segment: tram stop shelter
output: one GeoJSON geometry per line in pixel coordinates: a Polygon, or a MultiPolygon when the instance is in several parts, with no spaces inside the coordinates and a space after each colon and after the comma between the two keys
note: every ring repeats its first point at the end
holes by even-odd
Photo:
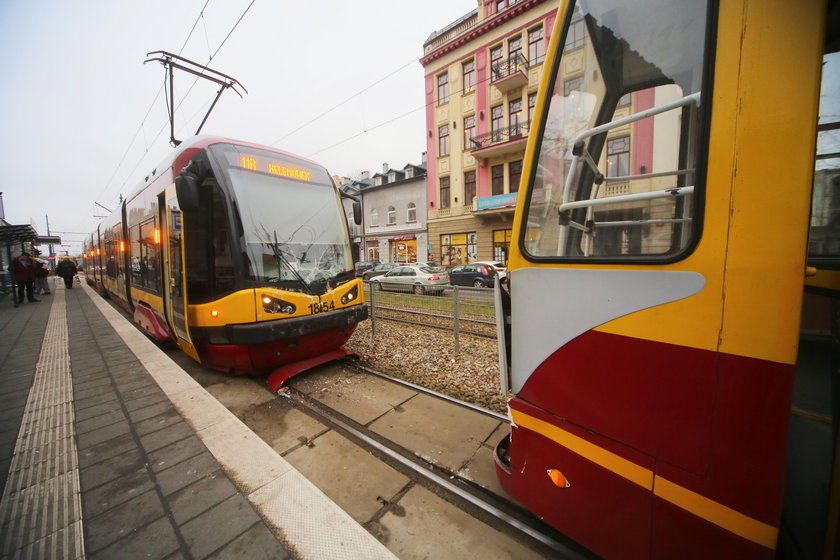
{"type": "Polygon", "coordinates": [[[13,274],[10,273],[12,257],[12,251],[17,247],[22,247],[24,243],[31,242],[37,239],[38,235],[34,228],[30,225],[9,225],[0,220],[0,260],[3,265],[0,271],[0,297],[5,297],[11,293],[16,308],[20,303],[17,299],[17,292],[13,274]]]}

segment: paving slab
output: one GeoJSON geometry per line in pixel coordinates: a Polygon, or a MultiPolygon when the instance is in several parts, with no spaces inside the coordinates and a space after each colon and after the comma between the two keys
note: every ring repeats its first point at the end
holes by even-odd
{"type": "Polygon", "coordinates": [[[423,394],[418,394],[397,409],[393,410],[370,424],[370,429],[396,443],[413,451],[426,460],[454,472],[460,469],[476,452],[485,440],[498,428],[501,421],[463,407],[455,406],[441,399],[423,394]]]}
{"type": "Polygon", "coordinates": [[[531,560],[544,559],[543,555],[531,549],[476,519],[421,486],[413,486],[400,501],[401,509],[398,514],[389,510],[379,521],[377,531],[389,550],[402,560],[425,560],[433,558],[492,558],[496,560],[531,560]]]}
{"type": "Polygon", "coordinates": [[[366,425],[399,406],[417,393],[411,389],[368,374],[346,370],[337,383],[325,381],[326,370],[310,372],[292,379],[291,386],[312,398],[319,401],[360,424],[366,425]]]}
{"type": "Polygon", "coordinates": [[[337,432],[332,430],[312,440],[312,446],[301,446],[285,456],[289,462],[359,523],[366,523],[380,510],[385,500],[389,500],[410,481],[407,477],[362,449],[337,432]],[[336,461],[335,457],[340,457],[341,461],[336,461]]]}

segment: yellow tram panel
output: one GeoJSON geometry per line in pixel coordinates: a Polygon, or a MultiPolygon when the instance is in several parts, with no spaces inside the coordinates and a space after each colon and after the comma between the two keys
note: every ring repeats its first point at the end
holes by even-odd
{"type": "Polygon", "coordinates": [[[253,323],[256,319],[255,304],[255,289],[248,289],[235,292],[227,296],[206,304],[188,304],[188,319],[191,326],[205,327],[224,326],[230,324],[236,324],[253,323]]]}
{"type": "MultiPolygon", "coordinates": [[[[809,99],[805,104],[815,109],[806,117],[780,108],[803,105],[802,84],[819,84],[823,33],[803,25],[790,25],[788,40],[761,36],[762,26],[785,27],[773,22],[794,17],[817,22],[821,3],[802,6],[775,0],[769,3],[725,3],[721,4],[716,52],[742,52],[746,65],[737,56],[716,58],[705,190],[702,237],[692,253],[676,263],[631,266],[635,270],[699,272],[704,276],[705,287],[693,296],[623,316],[595,328],[599,331],[683,346],[793,364],[797,349],[778,341],[796,340],[801,303],[782,296],[802,288],[805,281],[805,257],[802,237],[808,234],[809,198],[797,195],[811,188],[814,142],[791,141],[795,138],[813,138],[817,103],[809,99]],[[768,58],[778,62],[789,74],[781,81],[763,65],[768,58]],[[786,224],[771,223],[765,216],[778,215],[780,207],[790,219],[786,224]],[[764,40],[742,43],[744,33],[753,33],[764,40]],[[762,257],[769,246],[778,258],[769,261],[762,257]],[[783,169],[765,164],[769,161],[789,162],[783,169]],[[749,95],[754,103],[746,108],[739,100],[749,95]],[[718,263],[720,254],[730,255],[722,268],[718,263]],[[725,316],[721,315],[721,300],[729,301],[725,316]],[[766,92],[758,104],[755,90],[766,92]],[[788,185],[786,189],[766,188],[770,185],[788,185]],[[802,226],[791,236],[791,225],[802,226]],[[732,197],[733,189],[739,189],[737,199],[732,197]],[[800,261],[801,267],[790,266],[800,261]]],[[[627,264],[543,263],[528,261],[519,250],[513,250],[508,265],[515,285],[517,268],[566,268],[610,271],[628,269],[627,264]]],[[[517,214],[526,212],[527,196],[519,196],[517,214]]],[[[513,239],[520,239],[524,221],[514,223],[513,239]]],[[[541,91],[535,120],[539,121],[546,95],[541,91]]],[[[527,151],[531,153],[537,135],[531,135],[527,151]]],[[[559,48],[549,48],[549,57],[558,56],[559,48]]],[[[533,158],[525,158],[527,167],[535,165],[533,158]]],[[[530,176],[531,169],[525,168],[522,176],[530,176]]]]}

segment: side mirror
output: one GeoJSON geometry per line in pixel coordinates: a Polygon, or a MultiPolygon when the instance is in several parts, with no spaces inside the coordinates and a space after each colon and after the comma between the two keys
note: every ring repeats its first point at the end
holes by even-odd
{"type": "Polygon", "coordinates": [[[354,221],[356,225],[361,225],[362,221],[361,205],[359,201],[353,201],[353,213],[354,221]]]}
{"type": "Polygon", "coordinates": [[[193,211],[200,208],[199,183],[196,177],[190,174],[184,174],[176,177],[175,183],[176,187],[176,193],[180,209],[186,211],[193,211]]]}

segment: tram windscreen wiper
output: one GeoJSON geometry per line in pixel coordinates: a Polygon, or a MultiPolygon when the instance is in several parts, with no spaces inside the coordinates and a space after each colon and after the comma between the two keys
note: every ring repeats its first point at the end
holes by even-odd
{"type": "Polygon", "coordinates": [[[272,249],[275,259],[280,263],[286,266],[289,271],[291,271],[295,278],[309,295],[315,295],[309,284],[306,281],[285,257],[277,239],[277,233],[274,229],[273,236],[274,242],[268,244],[272,249]]]}

